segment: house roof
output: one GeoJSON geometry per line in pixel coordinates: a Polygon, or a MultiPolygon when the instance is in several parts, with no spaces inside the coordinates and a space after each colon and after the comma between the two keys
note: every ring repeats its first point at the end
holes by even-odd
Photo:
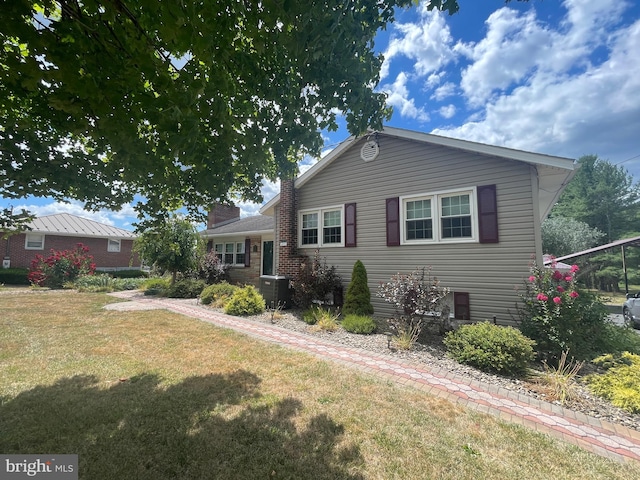
{"type": "MultiPolygon", "coordinates": [[[[378,134],[387,136],[453,148],[477,154],[491,156],[528,163],[536,167],[538,174],[538,190],[540,218],[542,221],[548,214],[566,185],[574,175],[577,167],[573,159],[529,152],[502,147],[489,145],[414,131],[390,127],[386,127],[378,134]]],[[[364,138],[351,136],[344,141],[337,147],[295,180],[295,187],[299,188],[364,138]]],[[[261,208],[260,213],[269,215],[273,215],[273,209],[279,202],[280,198],[279,193],[261,208]]]]}
{"type": "Polygon", "coordinates": [[[222,225],[217,226],[213,228],[201,231],[199,234],[206,238],[225,236],[230,236],[239,235],[273,233],[275,228],[275,222],[273,216],[257,215],[236,220],[231,222],[226,222],[222,225]]]}
{"type": "Polygon", "coordinates": [[[108,225],[77,216],[65,213],[42,216],[35,219],[28,226],[31,227],[31,232],[55,235],[68,236],[93,237],[121,239],[131,239],[136,238],[135,233],[130,231],[108,225]]]}

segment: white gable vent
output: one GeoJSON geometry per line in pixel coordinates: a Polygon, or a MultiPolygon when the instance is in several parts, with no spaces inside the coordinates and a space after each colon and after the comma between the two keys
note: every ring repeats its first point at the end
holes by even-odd
{"type": "Polygon", "coordinates": [[[379,154],[379,148],[378,143],[374,140],[368,140],[363,146],[360,153],[361,158],[366,162],[374,160],[379,154]]]}

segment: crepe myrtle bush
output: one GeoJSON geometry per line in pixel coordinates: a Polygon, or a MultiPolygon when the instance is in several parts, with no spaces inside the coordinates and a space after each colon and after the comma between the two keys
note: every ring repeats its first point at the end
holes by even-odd
{"type": "Polygon", "coordinates": [[[552,365],[559,360],[563,351],[570,351],[577,360],[584,360],[592,358],[601,352],[608,342],[607,335],[608,312],[600,298],[596,295],[578,287],[576,280],[579,267],[573,264],[568,271],[561,271],[553,260],[548,268],[539,266],[533,261],[530,267],[530,274],[523,288],[518,290],[520,300],[517,307],[518,318],[521,332],[536,342],[536,352],[539,357],[552,365]]]}
{"type": "Polygon", "coordinates": [[[89,248],[81,243],[77,243],[74,249],[61,251],[52,249],[48,257],[38,255],[32,260],[28,277],[29,281],[34,285],[52,288],[62,288],[64,284],[74,282],[80,275],[92,275],[95,271],[97,265],[93,262],[93,258],[89,253],[89,248]]]}
{"type": "Polygon", "coordinates": [[[440,319],[440,328],[445,329],[449,316],[449,307],[444,300],[450,292],[449,288],[441,286],[437,277],[431,275],[431,267],[417,268],[408,275],[399,273],[392,276],[390,281],[381,284],[378,290],[378,296],[395,307],[395,316],[389,320],[391,326],[398,334],[411,335],[412,341],[417,340],[428,317],[440,319]]]}

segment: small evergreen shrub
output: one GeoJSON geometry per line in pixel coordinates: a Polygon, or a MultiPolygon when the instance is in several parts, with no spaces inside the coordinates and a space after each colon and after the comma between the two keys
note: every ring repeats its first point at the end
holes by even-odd
{"type": "Polygon", "coordinates": [[[593,360],[593,363],[607,370],[606,373],[599,375],[598,374],[590,375],[587,379],[587,383],[591,391],[595,394],[609,400],[613,405],[623,409],[632,413],[640,413],[640,356],[627,352],[625,352],[620,355],[604,355],[593,360]]]}
{"type": "Polygon", "coordinates": [[[368,286],[368,279],[366,270],[364,264],[358,259],[353,267],[351,281],[347,289],[342,313],[346,315],[351,314],[363,316],[372,315],[374,311],[371,301],[371,297],[370,290],[368,286]]]}
{"type": "Polygon", "coordinates": [[[243,316],[250,315],[262,314],[266,308],[264,299],[261,294],[257,291],[255,287],[251,285],[248,285],[235,291],[225,306],[224,310],[226,314],[243,316]]]}
{"type": "Polygon", "coordinates": [[[206,287],[200,294],[200,302],[205,305],[208,305],[212,304],[217,307],[223,306],[226,301],[240,288],[227,282],[221,282],[206,287]]]}
{"type": "Polygon", "coordinates": [[[191,279],[187,278],[175,282],[172,286],[171,284],[166,292],[166,296],[172,298],[197,298],[206,286],[206,282],[203,280],[191,279]]]}
{"type": "Polygon", "coordinates": [[[347,332],[359,334],[370,334],[374,332],[376,328],[375,321],[371,317],[364,315],[358,315],[350,314],[345,316],[341,323],[342,326],[347,332]]]}
{"type": "Polygon", "coordinates": [[[141,287],[143,290],[145,295],[158,295],[163,296],[167,292],[169,288],[171,283],[170,278],[158,277],[150,278],[144,281],[141,287]]]}
{"type": "Polygon", "coordinates": [[[29,273],[28,269],[16,268],[11,268],[7,269],[0,269],[0,284],[13,285],[30,285],[30,282],[28,278],[29,273]]]}
{"type": "Polygon", "coordinates": [[[131,269],[129,270],[121,270],[110,272],[108,273],[114,278],[128,279],[131,278],[148,278],[149,274],[143,270],[135,269],[131,269]]]}
{"type": "Polygon", "coordinates": [[[518,375],[525,373],[534,356],[533,347],[535,342],[524,336],[518,329],[494,325],[488,322],[465,325],[445,335],[444,342],[450,356],[460,363],[469,365],[485,371],[503,374],[518,375]]]}

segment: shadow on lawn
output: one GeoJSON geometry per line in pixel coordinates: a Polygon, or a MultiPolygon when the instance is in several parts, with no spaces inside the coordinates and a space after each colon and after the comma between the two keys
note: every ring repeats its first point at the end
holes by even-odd
{"type": "Polygon", "coordinates": [[[313,417],[305,426],[296,425],[296,417],[303,406],[294,398],[281,400],[259,392],[260,379],[247,371],[238,371],[231,374],[192,377],[168,387],[160,386],[160,377],[151,374],[135,377],[107,388],[99,386],[97,377],[79,376],[61,379],[53,386],[38,386],[11,399],[4,398],[0,403],[0,451],[4,453],[75,453],[79,454],[80,478],[89,479],[217,479],[281,478],[350,479],[362,478],[348,472],[349,468],[362,464],[362,458],[357,447],[337,447],[344,429],[324,414],[313,417]]]}

